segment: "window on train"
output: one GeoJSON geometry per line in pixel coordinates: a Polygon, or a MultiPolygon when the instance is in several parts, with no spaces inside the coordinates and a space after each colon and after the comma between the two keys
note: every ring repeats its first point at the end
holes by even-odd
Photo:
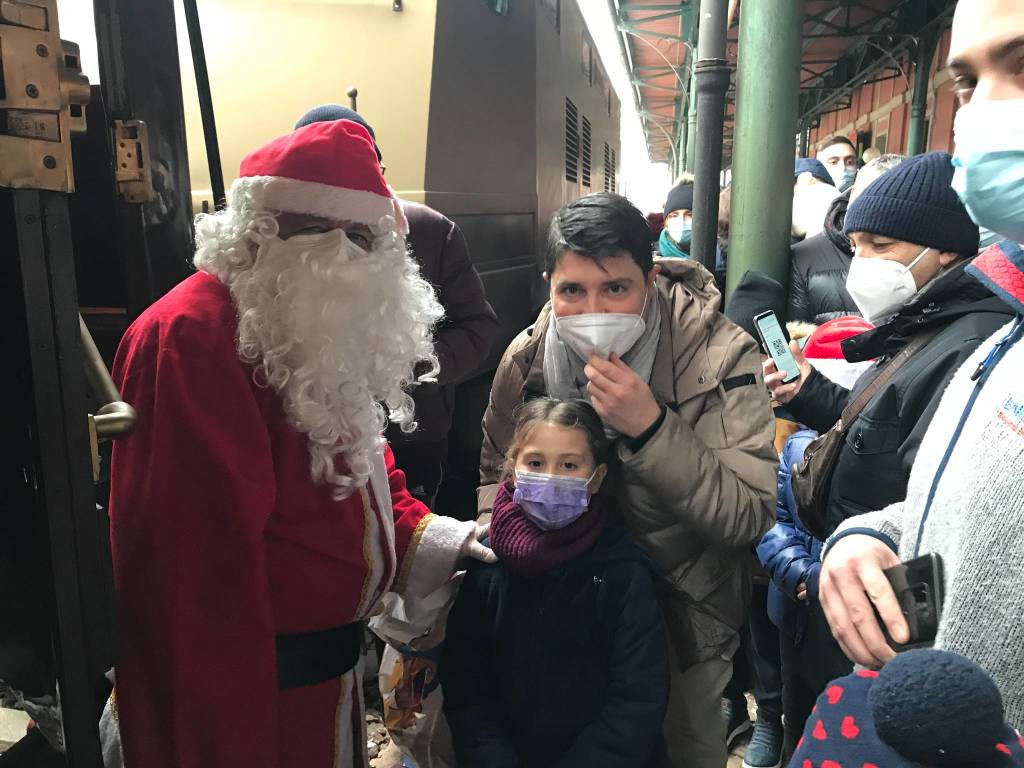
{"type": "Polygon", "coordinates": [[[580,136],[579,125],[579,113],[577,107],[570,99],[566,98],[565,131],[565,180],[576,184],[579,179],[580,136]]]}

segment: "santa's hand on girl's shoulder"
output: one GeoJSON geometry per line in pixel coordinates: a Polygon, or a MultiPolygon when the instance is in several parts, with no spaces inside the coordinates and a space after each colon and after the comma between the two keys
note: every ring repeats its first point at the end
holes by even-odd
{"type": "Polygon", "coordinates": [[[487,525],[477,525],[474,534],[466,539],[459,553],[460,558],[467,557],[486,563],[493,563],[497,562],[497,557],[493,550],[481,543],[487,536],[489,532],[489,524],[487,525]]]}

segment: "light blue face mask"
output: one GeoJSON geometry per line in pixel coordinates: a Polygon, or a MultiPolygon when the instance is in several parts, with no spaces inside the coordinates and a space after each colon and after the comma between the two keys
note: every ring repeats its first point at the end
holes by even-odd
{"type": "Polygon", "coordinates": [[[956,150],[953,160],[955,169],[952,185],[972,218],[979,226],[1019,243],[1024,242],[1024,99],[971,102],[960,108],[955,119],[955,136],[956,150]]]}
{"type": "Polygon", "coordinates": [[[854,168],[846,168],[837,186],[838,192],[843,193],[852,187],[857,177],[857,170],[854,168]]]}
{"type": "Polygon", "coordinates": [[[979,227],[979,237],[980,249],[984,249],[991,245],[1004,239],[1003,236],[996,232],[994,232],[985,227],[979,227]]]}
{"type": "Polygon", "coordinates": [[[666,223],[665,228],[674,241],[680,245],[686,247],[691,244],[692,234],[692,218],[685,216],[679,216],[670,220],[666,223]]]}

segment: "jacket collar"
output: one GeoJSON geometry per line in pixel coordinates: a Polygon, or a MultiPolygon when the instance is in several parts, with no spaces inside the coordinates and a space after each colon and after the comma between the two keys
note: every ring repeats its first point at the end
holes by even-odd
{"type": "Polygon", "coordinates": [[[846,255],[852,257],[853,251],[849,240],[843,230],[845,217],[849,204],[850,191],[848,190],[835,198],[828,211],[824,224],[824,233],[833,244],[846,255]]]}
{"type": "Polygon", "coordinates": [[[1018,243],[1008,240],[1003,240],[985,249],[966,270],[969,275],[982,283],[1019,314],[1024,315],[1024,248],[1018,243]]]}

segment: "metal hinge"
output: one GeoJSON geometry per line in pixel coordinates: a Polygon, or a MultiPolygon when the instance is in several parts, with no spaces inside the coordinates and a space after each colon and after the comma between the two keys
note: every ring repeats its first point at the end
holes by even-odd
{"type": "Polygon", "coordinates": [[[0,157],[0,186],[72,192],[74,188],[70,134],[86,132],[85,109],[90,97],[89,81],[81,72],[78,45],[60,39],[57,24],[57,0],[0,0],[0,157]]]}
{"type": "Polygon", "coordinates": [[[126,202],[137,203],[148,202],[155,199],[150,163],[150,155],[147,124],[141,120],[115,120],[116,176],[119,192],[126,202]]]}

